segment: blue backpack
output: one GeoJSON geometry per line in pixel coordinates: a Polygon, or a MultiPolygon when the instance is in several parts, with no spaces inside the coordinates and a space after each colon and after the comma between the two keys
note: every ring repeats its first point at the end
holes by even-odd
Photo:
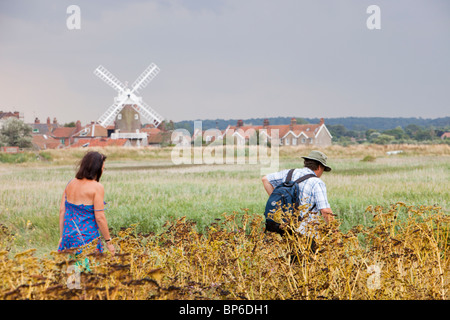
{"type": "Polygon", "coordinates": [[[280,223],[273,220],[275,214],[280,208],[285,213],[291,214],[297,211],[299,206],[300,193],[298,184],[312,177],[317,177],[313,174],[308,174],[294,181],[291,181],[293,173],[295,169],[291,169],[288,173],[285,182],[277,186],[270,195],[265,208],[266,231],[276,232],[282,235],[284,232],[280,227],[280,223]]]}

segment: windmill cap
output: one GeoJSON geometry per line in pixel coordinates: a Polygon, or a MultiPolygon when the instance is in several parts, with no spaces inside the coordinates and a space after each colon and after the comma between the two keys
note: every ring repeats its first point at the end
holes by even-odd
{"type": "Polygon", "coordinates": [[[327,156],[322,152],[315,150],[314,150],[310,152],[308,156],[302,156],[303,159],[308,159],[317,161],[323,165],[325,169],[323,170],[326,171],[331,171],[331,167],[327,166],[327,156]]]}

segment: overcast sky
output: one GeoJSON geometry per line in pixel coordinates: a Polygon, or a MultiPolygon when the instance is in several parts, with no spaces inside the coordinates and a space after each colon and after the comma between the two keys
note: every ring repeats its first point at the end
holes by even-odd
{"type": "Polygon", "coordinates": [[[167,120],[226,119],[287,116],[331,118],[345,116],[415,117],[432,118],[450,116],[450,0],[395,1],[363,0],[322,1],[318,0],[166,0],[155,1],[133,0],[122,1],[42,0],[0,0],[0,111],[23,111],[26,122],[32,122],[36,116],[42,121],[56,117],[61,124],[81,119],[83,124],[99,118],[113,102],[116,92],[92,73],[101,64],[122,81],[132,83],[151,62],[155,63],[161,70],[157,77],[140,93],[146,102],[167,120]],[[77,4],[81,10],[81,30],[69,30],[66,25],[68,5],[77,4]],[[368,30],[366,23],[368,17],[367,6],[377,4],[381,10],[381,30],[368,30]]]}

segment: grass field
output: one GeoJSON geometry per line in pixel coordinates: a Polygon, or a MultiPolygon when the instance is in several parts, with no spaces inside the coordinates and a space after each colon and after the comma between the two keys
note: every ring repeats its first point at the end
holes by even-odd
{"type": "MultiPolygon", "coordinates": [[[[262,165],[172,165],[169,149],[112,149],[100,150],[108,156],[104,174],[101,181],[105,187],[105,199],[109,206],[107,216],[110,227],[116,231],[134,224],[138,224],[138,230],[144,232],[160,232],[164,223],[184,216],[197,222],[200,229],[221,217],[223,213],[231,213],[235,211],[262,214],[268,197],[262,186],[260,171],[262,165]]],[[[330,147],[324,150],[328,154],[333,171],[322,176],[327,186],[329,201],[341,224],[340,229],[345,232],[357,224],[369,225],[372,214],[364,212],[370,206],[387,206],[397,202],[403,202],[409,205],[440,205],[445,212],[449,213],[450,167],[450,146],[382,146],[330,147]],[[400,148],[404,153],[387,156],[386,151],[400,148]]],[[[58,206],[65,185],[74,175],[76,162],[82,157],[86,149],[50,151],[46,156],[52,160],[36,161],[19,164],[0,164],[0,222],[11,228],[15,235],[12,252],[34,248],[40,254],[54,250],[58,242],[58,206]]],[[[297,147],[280,148],[280,169],[303,167],[298,157],[308,153],[309,149],[297,147]]]]}
{"type": "MultiPolygon", "coordinates": [[[[65,184],[74,177],[76,164],[87,150],[57,150],[8,158],[8,163],[19,159],[21,163],[0,164],[0,291],[1,299],[447,299],[450,286],[449,273],[450,221],[449,214],[450,146],[372,146],[330,147],[325,149],[332,171],[323,175],[332,209],[338,216],[335,226],[318,226],[320,250],[312,255],[307,249],[307,241],[296,234],[285,239],[263,233],[263,213],[267,197],[261,182],[261,165],[173,165],[170,149],[99,149],[109,157],[101,181],[105,187],[105,199],[108,204],[107,219],[114,236],[113,242],[119,252],[115,257],[86,255],[92,263],[92,271],[81,273],[81,290],[68,286],[70,259],[55,253],[59,238],[58,221],[59,204],[65,184]],[[386,155],[392,150],[403,150],[400,154],[386,155]],[[299,261],[293,264],[293,252],[299,261]]],[[[296,147],[280,148],[280,170],[303,166],[298,156],[309,154],[309,149],[296,147]]]]}

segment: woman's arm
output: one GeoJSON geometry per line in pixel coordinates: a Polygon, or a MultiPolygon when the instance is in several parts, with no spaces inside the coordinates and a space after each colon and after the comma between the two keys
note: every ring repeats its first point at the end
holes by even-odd
{"type": "Polygon", "coordinates": [[[94,202],[95,218],[99,228],[102,235],[105,239],[110,239],[110,236],[108,227],[106,219],[104,212],[104,189],[102,185],[98,183],[98,187],[96,189],[94,196],[94,202]]]}
{"type": "MultiPolygon", "coordinates": [[[[99,183],[94,196],[94,202],[95,218],[99,228],[101,234],[105,240],[111,239],[107,222],[106,217],[104,213],[104,186],[99,183]]],[[[115,251],[114,247],[110,241],[106,242],[108,250],[114,255],[115,251]]]]}

